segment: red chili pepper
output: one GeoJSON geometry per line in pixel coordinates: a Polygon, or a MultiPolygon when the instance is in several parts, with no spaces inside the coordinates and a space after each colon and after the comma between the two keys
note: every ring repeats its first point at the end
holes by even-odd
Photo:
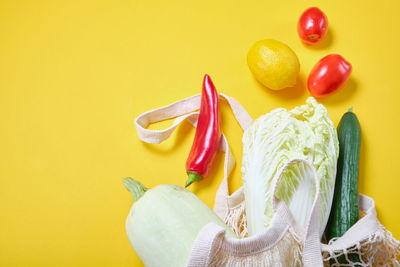
{"type": "Polygon", "coordinates": [[[221,120],[218,95],[214,85],[212,82],[210,77],[206,74],[204,77],[201,98],[200,112],[193,144],[186,163],[186,168],[188,176],[188,179],[185,186],[187,187],[194,182],[202,179],[208,176],[212,167],[220,145],[222,135],[221,120]]]}

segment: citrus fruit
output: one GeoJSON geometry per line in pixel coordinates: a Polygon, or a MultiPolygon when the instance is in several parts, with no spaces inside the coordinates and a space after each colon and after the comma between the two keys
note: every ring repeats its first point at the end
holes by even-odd
{"type": "Polygon", "coordinates": [[[269,88],[275,90],[280,90],[289,87],[295,86],[300,67],[299,61],[294,51],[282,42],[270,39],[257,41],[250,49],[247,58],[247,62],[250,70],[258,82],[269,88]]]}

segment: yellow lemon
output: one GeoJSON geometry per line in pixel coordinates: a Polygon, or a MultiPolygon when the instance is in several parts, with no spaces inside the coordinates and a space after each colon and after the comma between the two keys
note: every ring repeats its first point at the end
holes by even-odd
{"type": "Polygon", "coordinates": [[[247,62],[250,70],[258,81],[265,86],[274,90],[280,90],[289,87],[295,86],[300,67],[299,61],[293,50],[283,43],[272,39],[268,39],[257,41],[250,49],[247,58],[247,62]]]}

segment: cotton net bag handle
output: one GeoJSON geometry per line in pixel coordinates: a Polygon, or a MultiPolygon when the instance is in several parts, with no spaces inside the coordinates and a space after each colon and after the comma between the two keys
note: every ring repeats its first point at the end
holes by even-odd
{"type": "Polygon", "coordinates": [[[315,168],[312,163],[306,160],[302,159],[292,159],[280,170],[274,178],[271,185],[272,195],[272,205],[275,212],[281,215],[282,218],[289,224],[293,225],[293,218],[289,210],[283,200],[278,199],[276,196],[276,190],[285,170],[292,164],[297,162],[301,162],[308,166],[311,170],[313,175],[316,190],[308,224],[305,230],[303,254],[303,262],[304,266],[315,267],[319,266],[323,266],[323,263],[321,251],[321,246],[319,236],[319,226],[318,219],[319,215],[320,193],[320,180],[315,168]]]}
{"type": "MultiPolygon", "coordinates": [[[[199,112],[195,112],[200,109],[201,95],[199,94],[179,101],[172,104],[143,113],[135,119],[135,125],[139,139],[147,143],[157,144],[169,138],[172,133],[177,127],[181,123],[186,120],[195,127],[197,126],[199,112]],[[146,129],[150,124],[173,118],[175,118],[173,124],[168,128],[161,130],[152,130],[146,129]]],[[[221,151],[225,152],[224,165],[224,178],[217,192],[217,195],[224,196],[228,196],[228,185],[227,178],[230,174],[234,166],[235,161],[226,138],[223,134],[220,149],[221,151]]],[[[245,109],[237,100],[222,93],[219,93],[219,99],[225,100],[229,105],[233,113],[241,128],[245,130],[249,127],[252,122],[252,119],[245,109]]],[[[223,203],[217,207],[216,213],[222,218],[224,217],[227,210],[228,210],[226,201],[219,201],[216,199],[215,203],[223,203]]]]}

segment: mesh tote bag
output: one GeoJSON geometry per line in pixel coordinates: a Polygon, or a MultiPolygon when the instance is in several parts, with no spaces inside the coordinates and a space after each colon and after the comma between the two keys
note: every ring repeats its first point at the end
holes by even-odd
{"type": "Polygon", "coordinates": [[[225,230],[221,227],[213,223],[206,225],[199,233],[197,238],[194,243],[187,265],[188,267],[213,266],[297,266],[315,267],[323,266],[320,250],[320,246],[318,228],[318,215],[320,190],[318,177],[314,168],[308,161],[300,159],[295,159],[288,162],[279,172],[275,177],[272,184],[272,205],[275,213],[270,226],[262,233],[248,238],[240,239],[226,238],[224,234],[225,230]],[[315,198],[313,203],[309,222],[307,228],[304,230],[296,223],[284,201],[280,200],[275,197],[275,192],[282,175],[287,167],[291,164],[302,162],[307,165],[312,171],[315,181],[316,189],[315,198]]]}
{"type": "MultiPolygon", "coordinates": [[[[220,150],[225,152],[224,165],[224,177],[216,193],[214,210],[241,239],[231,239],[225,238],[223,229],[213,224],[208,224],[200,231],[194,244],[186,266],[323,266],[321,265],[338,267],[351,266],[400,266],[400,244],[384,226],[377,219],[374,201],[361,193],[359,198],[360,220],[348,230],[344,236],[331,240],[328,245],[320,243],[318,233],[319,182],[316,182],[316,193],[307,229],[303,229],[295,221],[288,208],[284,202],[274,197],[273,201],[275,213],[273,222],[263,233],[247,238],[247,228],[244,204],[244,195],[241,187],[230,196],[228,190],[228,178],[235,163],[226,138],[223,134],[220,150]]],[[[201,95],[196,95],[163,107],[143,113],[135,119],[135,125],[139,138],[144,142],[156,144],[168,139],[174,130],[185,120],[196,127],[200,105],[201,95]],[[148,125],[172,118],[176,118],[171,126],[163,130],[147,130],[148,125]]],[[[246,130],[252,123],[252,119],[238,101],[224,94],[219,93],[219,98],[227,102],[242,129],[246,130]]],[[[293,159],[281,170],[274,180],[274,191],[278,184],[281,175],[289,164],[305,164],[314,171],[312,164],[303,160],[293,159]]],[[[317,175],[313,172],[315,181],[319,180],[317,175]]]]}
{"type": "MultiPolygon", "coordinates": [[[[333,267],[368,266],[400,266],[400,242],[394,238],[390,232],[380,223],[377,217],[374,200],[366,195],[360,194],[359,198],[360,218],[357,223],[350,228],[342,237],[333,239],[327,244],[321,244],[321,252],[323,256],[324,265],[333,267]]],[[[227,189],[227,179],[224,179],[216,195],[215,207],[215,211],[219,211],[219,217],[224,218],[224,222],[242,238],[247,236],[246,218],[244,207],[244,195],[241,188],[232,195],[228,195],[227,189]]],[[[267,263],[263,265],[258,266],[272,266],[267,263]]]]}

